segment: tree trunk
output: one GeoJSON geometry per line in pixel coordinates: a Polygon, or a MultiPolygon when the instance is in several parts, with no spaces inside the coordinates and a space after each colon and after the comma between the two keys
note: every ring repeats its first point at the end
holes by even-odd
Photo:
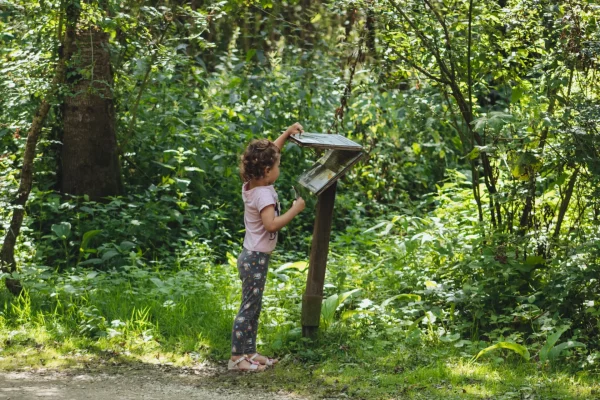
{"type": "Polygon", "coordinates": [[[60,186],[62,192],[75,195],[87,195],[94,200],[121,194],[122,188],[115,130],[115,115],[112,90],[113,82],[108,45],[108,35],[95,27],[88,27],[77,32],[72,67],[72,95],[66,97],[63,106],[64,135],[61,156],[61,164],[62,170],[60,186]]]}
{"type": "MultiPolygon", "coordinates": [[[[14,248],[16,244],[16,240],[20,232],[25,212],[25,206],[33,184],[33,163],[35,156],[36,146],[42,126],[50,108],[50,103],[44,98],[35,116],[27,136],[26,144],[23,159],[23,165],[21,170],[20,183],[16,200],[13,202],[14,206],[10,225],[4,240],[0,254],[0,272],[11,273],[16,271],[16,262],[14,256],[14,248]]],[[[22,287],[19,281],[8,277],[5,282],[7,288],[13,295],[17,296],[21,293],[22,287]]]]}
{"type": "Polygon", "coordinates": [[[302,9],[300,12],[300,19],[302,27],[300,31],[300,35],[301,41],[300,46],[305,49],[310,48],[309,51],[313,51],[312,46],[316,43],[315,36],[315,28],[311,20],[312,15],[311,14],[312,0],[302,0],[300,3],[302,9]]]}
{"type": "Polygon", "coordinates": [[[573,173],[568,183],[566,192],[561,202],[559,212],[555,229],[553,236],[554,239],[558,239],[563,221],[567,211],[579,173],[579,167],[573,173]]]}
{"type": "MultiPolygon", "coordinates": [[[[16,270],[16,262],[14,256],[14,248],[16,244],[16,240],[20,232],[25,212],[25,206],[33,184],[33,164],[38,138],[51,105],[48,99],[55,95],[61,84],[65,81],[66,69],[65,60],[69,57],[74,40],[75,26],[79,17],[80,7],[74,0],[66,6],[66,28],[62,54],[59,58],[54,78],[51,83],[51,88],[47,97],[43,99],[35,115],[27,135],[19,186],[17,197],[13,203],[14,205],[11,221],[0,252],[0,272],[12,273],[16,270]]],[[[19,281],[8,277],[5,282],[7,288],[13,295],[17,296],[21,293],[22,287],[19,281]]]]}
{"type": "Polygon", "coordinates": [[[366,33],[366,46],[369,52],[369,56],[376,60],[377,59],[376,42],[376,26],[375,13],[373,9],[371,4],[368,4],[366,12],[366,20],[365,24],[367,32],[366,33]]]}
{"type": "MultiPolygon", "coordinates": [[[[521,234],[524,234],[526,230],[531,224],[531,214],[535,200],[535,195],[536,175],[535,171],[530,171],[530,179],[527,191],[528,193],[520,220],[520,230],[521,234]]],[[[543,128],[540,138],[540,142],[538,148],[540,154],[543,154],[544,149],[549,132],[549,127],[547,126],[543,128]]],[[[553,114],[556,102],[556,90],[552,91],[549,91],[550,102],[547,113],[550,118],[553,114]]]]}
{"type": "Polygon", "coordinates": [[[353,7],[351,7],[347,9],[346,15],[346,19],[344,22],[345,33],[344,42],[348,42],[356,19],[357,13],[357,9],[353,7]]]}

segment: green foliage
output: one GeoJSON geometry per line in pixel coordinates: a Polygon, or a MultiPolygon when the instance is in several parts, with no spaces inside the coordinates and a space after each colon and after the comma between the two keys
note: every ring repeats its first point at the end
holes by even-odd
{"type": "Polygon", "coordinates": [[[71,224],[67,222],[63,222],[59,224],[54,224],[51,226],[51,230],[55,233],[58,238],[62,240],[66,240],[70,237],[71,233],[71,224]]]}
{"type": "Polygon", "coordinates": [[[563,351],[569,349],[577,347],[587,347],[583,343],[575,341],[569,341],[561,343],[557,345],[556,344],[562,334],[569,329],[569,326],[561,326],[557,331],[550,335],[548,337],[547,341],[541,349],[539,355],[540,360],[543,364],[547,361],[554,362],[563,351]]]}
{"type": "MultiPolygon", "coordinates": [[[[600,322],[599,151],[598,147],[597,18],[589,1],[566,3],[520,0],[499,7],[497,2],[473,2],[471,57],[468,42],[468,1],[429,2],[443,15],[447,31],[428,2],[344,1],[303,7],[302,2],[221,2],[205,5],[109,3],[110,13],[98,4],[85,4],[84,19],[109,33],[115,83],[113,89],[125,195],[96,202],[57,193],[61,121],[60,106],[53,107],[37,151],[34,188],[26,207],[27,216],[16,253],[21,270],[13,275],[27,288],[18,300],[1,291],[0,333],[17,346],[29,343],[28,328],[44,331],[54,340],[77,338],[113,351],[155,355],[167,352],[219,359],[228,356],[230,325],[240,297],[234,261],[244,233],[237,159],[248,141],[259,136],[274,139],[287,125],[298,120],[310,131],[336,131],[364,144],[368,156],[339,182],[322,310],[322,339],[312,344],[301,338],[300,313],[316,199],[306,193],[307,210],[281,232],[264,300],[260,340],[265,352],[291,355],[306,364],[335,359],[354,372],[373,356],[396,354],[380,369],[394,369],[396,362],[408,365],[410,378],[418,382],[420,369],[401,357],[416,353],[416,365],[429,368],[449,350],[459,363],[504,348],[527,359],[538,351],[540,363],[563,361],[570,367],[598,371],[600,322]],[[367,10],[377,17],[375,55],[364,48],[367,10]],[[454,68],[455,86],[442,82],[439,58],[454,68]],[[467,119],[457,91],[463,93],[471,116],[467,119]],[[403,19],[393,4],[399,5],[414,25],[403,19]],[[572,176],[576,178],[571,198],[567,194],[572,176]],[[568,326],[570,339],[559,343],[568,326]],[[478,196],[484,218],[478,218],[478,196]],[[567,206],[558,224],[562,203],[567,206]],[[482,163],[489,158],[491,172],[482,163]]],[[[57,56],[60,5],[56,2],[4,4],[0,8],[0,234],[4,237],[17,193],[26,132],[40,99],[45,95],[57,56]]],[[[317,155],[289,143],[284,149],[277,189],[284,209],[291,205],[290,188],[317,155]]],[[[464,383],[441,363],[435,373],[464,383]]],[[[369,380],[374,385],[392,377],[369,380]]]]}
{"type": "Polygon", "coordinates": [[[524,360],[528,361],[530,358],[529,352],[525,346],[516,343],[510,342],[499,342],[482,350],[473,358],[476,360],[483,355],[493,350],[500,349],[500,348],[507,349],[511,350],[523,357],[524,360]]]}
{"type": "MultiPolygon", "coordinates": [[[[340,294],[333,294],[323,301],[321,311],[321,323],[324,329],[327,329],[334,321],[335,313],[338,308],[343,304],[345,300],[359,292],[362,289],[356,289],[340,294]]],[[[348,319],[348,314],[344,314],[346,318],[342,317],[344,319],[348,319]]]]}

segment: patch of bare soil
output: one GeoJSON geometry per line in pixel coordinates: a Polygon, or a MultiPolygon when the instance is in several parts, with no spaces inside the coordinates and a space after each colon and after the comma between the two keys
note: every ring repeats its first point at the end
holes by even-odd
{"type": "Polygon", "coordinates": [[[180,368],[164,366],[155,366],[142,364],[98,369],[91,368],[61,371],[42,370],[22,372],[0,372],[0,400],[30,400],[37,399],[86,400],[161,400],[165,399],[218,400],[258,399],[281,400],[301,400],[302,397],[288,393],[267,391],[266,388],[250,387],[247,379],[240,379],[239,373],[226,372],[223,366],[200,365],[192,368],[180,368]]]}

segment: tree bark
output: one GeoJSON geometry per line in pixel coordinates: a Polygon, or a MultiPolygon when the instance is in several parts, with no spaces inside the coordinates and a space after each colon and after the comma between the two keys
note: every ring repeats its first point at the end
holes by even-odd
{"type": "Polygon", "coordinates": [[[573,173],[568,183],[566,192],[561,202],[558,216],[553,237],[555,240],[559,237],[562,224],[567,211],[579,173],[579,167],[573,173]]]}
{"type": "Polygon", "coordinates": [[[376,24],[375,13],[371,5],[372,4],[368,4],[366,12],[366,17],[365,26],[367,31],[366,34],[366,46],[369,52],[369,56],[376,60],[377,59],[376,42],[376,24]]]}
{"type": "Polygon", "coordinates": [[[76,48],[72,58],[75,60],[71,67],[72,76],[72,96],[67,96],[63,104],[63,114],[64,132],[61,156],[61,166],[62,170],[60,186],[62,192],[75,195],[87,195],[94,200],[121,194],[122,186],[115,130],[115,115],[112,90],[113,82],[108,45],[108,35],[96,27],[88,27],[78,31],[76,35],[76,48]]]}
{"type": "MultiPolygon", "coordinates": [[[[77,1],[72,1],[66,7],[66,28],[62,56],[59,52],[59,58],[57,66],[48,95],[42,101],[35,115],[27,135],[19,186],[17,197],[13,203],[14,207],[10,225],[0,251],[0,272],[11,273],[16,271],[16,261],[14,255],[14,248],[21,229],[25,211],[25,206],[33,185],[33,164],[38,138],[51,105],[50,100],[57,92],[59,87],[65,81],[66,71],[66,60],[72,52],[71,49],[73,45],[75,33],[75,27],[79,18],[80,8],[77,1]]],[[[17,296],[21,293],[22,287],[19,281],[8,277],[5,282],[7,288],[13,295],[17,296]]]]}
{"type": "Polygon", "coordinates": [[[347,9],[346,15],[346,19],[344,23],[345,34],[344,41],[345,42],[349,42],[350,35],[352,31],[354,24],[356,20],[357,13],[357,9],[353,7],[351,7],[347,9]]]}
{"type": "MultiPolygon", "coordinates": [[[[535,171],[530,171],[530,179],[527,192],[528,192],[520,219],[520,230],[521,234],[525,233],[526,228],[530,226],[530,215],[533,208],[535,197],[536,174],[535,171]]],[[[538,148],[540,154],[543,154],[544,149],[549,132],[549,127],[545,126],[541,132],[540,141],[538,148]]],[[[552,91],[549,91],[550,102],[547,114],[552,117],[556,102],[556,90],[552,91]]]]}

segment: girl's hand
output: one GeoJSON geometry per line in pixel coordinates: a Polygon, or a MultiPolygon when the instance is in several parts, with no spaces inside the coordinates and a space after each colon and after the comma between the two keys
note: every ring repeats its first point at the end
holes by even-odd
{"type": "Polygon", "coordinates": [[[291,135],[300,134],[304,132],[302,125],[301,125],[297,122],[287,128],[273,143],[281,150],[283,147],[286,141],[289,137],[291,135]]]}
{"type": "Polygon", "coordinates": [[[302,197],[298,197],[293,203],[291,208],[298,214],[305,209],[305,202],[303,198],[302,197]]]}
{"type": "Polygon", "coordinates": [[[304,132],[302,125],[299,123],[297,122],[292,125],[288,127],[284,133],[288,135],[291,135],[300,134],[304,132]]]}

